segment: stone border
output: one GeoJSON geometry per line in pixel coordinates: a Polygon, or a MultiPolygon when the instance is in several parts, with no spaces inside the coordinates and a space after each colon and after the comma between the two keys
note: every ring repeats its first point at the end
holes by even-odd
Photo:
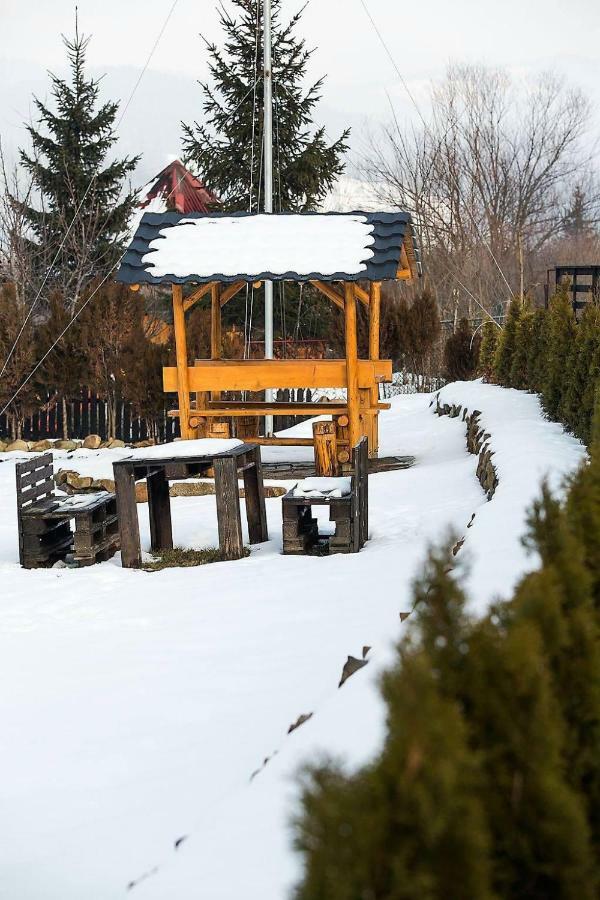
{"type": "Polygon", "coordinates": [[[490,445],[491,435],[482,428],[479,423],[482,411],[476,410],[470,413],[466,407],[454,404],[440,404],[440,394],[436,394],[436,402],[435,413],[440,416],[445,415],[452,418],[461,416],[467,427],[466,441],[468,451],[479,458],[476,474],[488,500],[492,499],[499,481],[497,472],[492,461],[494,453],[490,445]]]}

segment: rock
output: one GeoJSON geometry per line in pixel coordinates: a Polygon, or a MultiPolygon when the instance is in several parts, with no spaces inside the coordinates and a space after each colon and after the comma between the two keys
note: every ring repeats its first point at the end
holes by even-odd
{"type": "Polygon", "coordinates": [[[99,449],[105,449],[109,447],[110,442],[109,440],[105,440],[101,442],[98,448],[99,449]]]}
{"type": "Polygon", "coordinates": [[[53,444],[48,440],[41,440],[31,444],[30,450],[34,452],[42,452],[50,450],[53,448],[53,444]]]}
{"type": "Polygon", "coordinates": [[[75,441],[69,440],[59,440],[54,445],[54,449],[60,450],[71,451],[78,449],[78,445],[75,441]]]}
{"type": "Polygon", "coordinates": [[[68,474],[69,474],[70,470],[64,470],[60,469],[54,476],[54,480],[56,485],[58,486],[62,485],[66,483],[68,474]]]}
{"type": "Polygon", "coordinates": [[[301,714],[296,721],[291,724],[288,729],[288,734],[292,733],[295,730],[307,721],[312,717],[313,713],[312,712],[307,714],[301,714]]]}
{"type": "Polygon", "coordinates": [[[77,491],[84,490],[89,490],[92,486],[93,482],[93,478],[89,476],[83,476],[78,473],[73,471],[68,471],[66,479],[66,483],[77,491]]]}
{"type": "Polygon", "coordinates": [[[2,441],[0,441],[0,452],[4,452],[6,448],[7,445],[6,442],[2,441]]]}
{"type": "Polygon", "coordinates": [[[85,449],[90,449],[94,450],[99,449],[102,442],[102,440],[100,436],[96,434],[90,434],[83,440],[82,447],[85,449]]]}
{"type": "Polygon", "coordinates": [[[364,659],[359,659],[349,655],[345,664],[344,665],[340,681],[338,687],[341,687],[347,679],[360,669],[368,664],[368,660],[364,659]]]}
{"type": "Polygon", "coordinates": [[[113,480],[109,479],[95,479],[92,484],[92,489],[97,490],[103,490],[109,493],[115,493],[115,484],[113,480]]]}
{"type": "Polygon", "coordinates": [[[110,449],[123,448],[126,446],[124,441],[123,441],[119,439],[111,439],[108,445],[109,450],[110,449]]]}
{"type": "Polygon", "coordinates": [[[26,452],[30,449],[28,443],[22,440],[15,440],[8,444],[5,448],[6,452],[26,452]]]}

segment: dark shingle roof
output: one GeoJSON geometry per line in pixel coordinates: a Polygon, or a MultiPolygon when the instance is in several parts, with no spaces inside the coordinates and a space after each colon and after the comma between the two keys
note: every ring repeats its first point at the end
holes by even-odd
{"type": "MultiPolygon", "coordinates": [[[[366,248],[373,252],[373,256],[363,259],[365,266],[359,273],[339,271],[333,273],[288,271],[277,273],[266,271],[253,271],[228,274],[207,271],[205,265],[203,274],[194,273],[194,266],[199,261],[190,259],[189,273],[182,275],[167,274],[156,276],[148,260],[144,263],[143,258],[146,254],[155,252],[156,248],[150,248],[150,242],[165,238],[161,231],[195,219],[218,219],[222,217],[245,217],[257,215],[246,213],[210,213],[206,215],[199,213],[180,214],[173,212],[144,214],[131,243],[122,261],[116,277],[118,281],[128,284],[144,283],[153,284],[224,282],[272,280],[276,281],[289,280],[356,281],[364,279],[371,281],[392,280],[396,278],[403,244],[414,276],[420,273],[419,256],[410,214],[403,212],[307,213],[303,216],[362,216],[368,224],[373,226],[372,236],[375,241],[366,248]]],[[[296,214],[272,214],[273,219],[296,214]]]]}

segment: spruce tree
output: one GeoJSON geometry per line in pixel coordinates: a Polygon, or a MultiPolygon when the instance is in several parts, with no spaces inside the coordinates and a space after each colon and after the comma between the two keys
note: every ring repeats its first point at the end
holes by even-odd
{"type": "Polygon", "coordinates": [[[511,371],[513,359],[516,348],[518,326],[523,310],[523,304],[520,298],[514,298],[509,305],[504,325],[500,335],[495,359],[494,372],[497,383],[507,387],[511,387],[511,371]]]}
{"type": "Polygon", "coordinates": [[[531,330],[530,341],[530,354],[527,369],[527,379],[529,389],[537,393],[541,393],[546,372],[548,332],[548,312],[544,309],[537,309],[533,312],[533,316],[530,326],[531,330]]]}
{"type": "Polygon", "coordinates": [[[488,828],[483,810],[484,790],[479,757],[469,748],[467,728],[459,705],[440,690],[440,681],[426,652],[404,650],[398,667],[384,678],[383,692],[388,708],[388,739],[379,759],[353,777],[344,776],[340,769],[332,765],[312,770],[304,788],[304,814],[297,824],[297,846],[305,858],[305,880],[296,895],[297,900],[355,900],[361,898],[404,900],[461,900],[465,897],[492,900],[488,828]]]}
{"type": "MultiPolygon", "coordinates": [[[[593,575],[586,563],[584,547],[572,527],[565,509],[544,485],[541,498],[534,503],[528,522],[527,545],[540,556],[542,568],[527,576],[519,586],[512,607],[516,621],[528,620],[536,625],[543,639],[543,647],[553,682],[554,692],[566,723],[564,751],[567,781],[585,798],[593,839],[600,856],[600,654],[600,623],[594,610],[593,575]]],[[[582,499],[584,503],[594,502],[589,494],[582,499]]]]}
{"type": "Polygon", "coordinates": [[[37,124],[27,126],[33,148],[31,152],[21,151],[21,160],[39,195],[40,205],[26,207],[26,216],[38,242],[46,242],[52,259],[64,240],[49,280],[49,289],[62,288],[68,308],[73,311],[84,288],[95,277],[108,273],[119,258],[126,236],[127,225],[136,201],[136,193],[124,189],[127,178],[134,169],[140,157],[111,159],[111,152],[117,139],[114,129],[118,102],[100,102],[100,82],[85,75],[85,58],[89,39],[80,35],[76,23],[74,39],[63,38],[70,66],[70,80],[50,74],[52,107],[35,98],[37,124]],[[77,220],[69,233],[68,228],[77,214],[77,220]]]}
{"type": "Polygon", "coordinates": [[[529,389],[528,369],[531,356],[534,337],[534,313],[525,305],[522,310],[517,325],[514,350],[511,363],[509,379],[510,386],[517,389],[529,389]]]}
{"type": "Polygon", "coordinates": [[[463,380],[468,380],[474,377],[476,373],[479,355],[480,334],[474,335],[467,319],[463,318],[459,322],[456,332],[447,338],[444,348],[444,362],[445,376],[448,381],[463,380]]]}
{"type": "Polygon", "coordinates": [[[549,310],[546,352],[547,358],[542,390],[542,400],[545,410],[551,419],[555,420],[559,418],[562,399],[566,394],[570,373],[565,371],[566,362],[572,350],[576,335],[577,326],[572,306],[567,294],[567,286],[558,291],[551,301],[549,310]]]}
{"type": "Polygon", "coordinates": [[[481,330],[482,337],[479,351],[478,370],[478,374],[483,377],[486,382],[492,381],[494,373],[494,360],[497,349],[500,332],[499,326],[490,319],[483,326],[481,330]]]}
{"type": "MultiPolygon", "coordinates": [[[[263,124],[263,21],[261,0],[233,0],[234,13],[221,9],[220,20],[225,36],[224,49],[208,43],[212,84],[202,83],[204,122],[182,125],[184,156],[200,170],[208,185],[219,197],[225,210],[263,210],[262,146],[263,124]]],[[[327,142],[324,127],[313,128],[313,116],[325,79],[320,79],[306,90],[303,84],[311,52],[295,32],[303,11],[298,12],[286,25],[281,22],[280,0],[272,0],[273,61],[274,207],[277,211],[303,211],[316,209],[345,167],[342,158],[347,148],[348,129],[333,143],[327,142]]]]}

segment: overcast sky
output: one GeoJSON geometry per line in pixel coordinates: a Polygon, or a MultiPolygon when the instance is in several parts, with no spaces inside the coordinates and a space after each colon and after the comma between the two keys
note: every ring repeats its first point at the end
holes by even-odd
{"type": "MultiPolygon", "coordinates": [[[[397,0],[365,0],[414,96],[424,107],[431,82],[441,76],[448,62],[478,62],[506,67],[520,79],[551,68],[587,92],[594,104],[593,132],[600,135],[600,0],[506,0],[502,3],[480,0],[422,0],[410,3],[397,0]]],[[[347,123],[352,124],[354,146],[358,145],[367,125],[389,118],[388,92],[402,120],[415,115],[389,59],[385,55],[359,0],[310,0],[299,30],[315,48],[311,76],[327,75],[319,117],[333,137],[347,123]]],[[[180,152],[179,121],[201,116],[201,93],[194,80],[206,76],[206,52],[198,33],[218,42],[220,37],[216,0],[180,0],[123,121],[120,142],[125,151],[145,154],[138,178],[144,182],[164,164],[168,155],[180,152]]],[[[43,99],[48,89],[47,69],[63,72],[65,60],[60,34],[73,32],[74,3],[69,0],[0,0],[0,136],[11,154],[26,140],[21,123],[30,116],[32,91],[43,99]]],[[[171,7],[171,0],[78,0],[80,29],[92,37],[87,58],[95,74],[107,72],[104,84],[107,95],[126,100],[171,7]]],[[[284,13],[296,11],[302,0],[281,0],[284,13]]]]}

